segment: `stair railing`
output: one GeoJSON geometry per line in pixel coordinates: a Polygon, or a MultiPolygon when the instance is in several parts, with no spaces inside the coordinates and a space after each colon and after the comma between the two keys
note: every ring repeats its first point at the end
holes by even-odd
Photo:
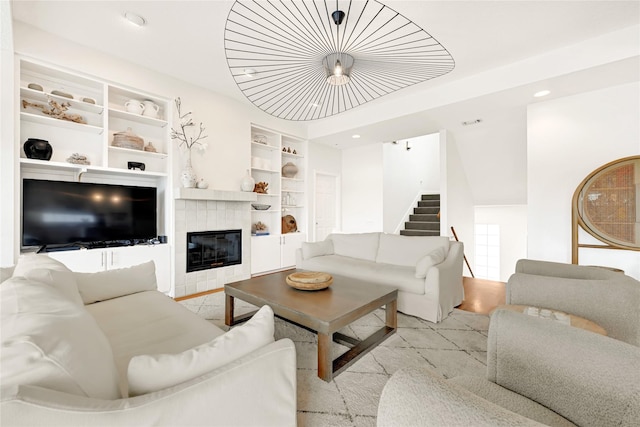
{"type": "MultiPolygon", "coordinates": [[[[475,278],[474,274],[472,270],[466,257],[463,251],[463,257],[468,269],[470,273],[472,278],[475,278]]],[[[453,226],[450,226],[451,230],[456,241],[459,242],[457,235],[453,226]]]]}

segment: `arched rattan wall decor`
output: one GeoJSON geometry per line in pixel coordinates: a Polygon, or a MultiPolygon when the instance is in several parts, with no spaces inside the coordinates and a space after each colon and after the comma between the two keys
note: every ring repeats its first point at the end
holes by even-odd
{"type": "Polygon", "coordinates": [[[324,118],[343,112],[390,93],[443,75],[453,70],[455,63],[451,55],[435,38],[403,15],[374,0],[363,1],[345,0],[274,0],[268,1],[236,0],[231,8],[225,27],[225,51],[229,68],[239,88],[252,103],[269,114],[286,120],[303,121],[324,118]]]}
{"type": "Polygon", "coordinates": [[[632,156],[616,160],[604,165],[594,171],[583,180],[574,193],[572,203],[572,263],[577,264],[579,248],[596,248],[619,249],[640,251],[640,156],[632,156]],[[579,226],[592,236],[603,243],[602,245],[580,244],[579,239],[579,226]]]}

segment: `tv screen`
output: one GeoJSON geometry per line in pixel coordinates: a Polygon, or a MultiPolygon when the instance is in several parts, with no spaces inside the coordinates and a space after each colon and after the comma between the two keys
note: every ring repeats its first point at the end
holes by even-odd
{"type": "Polygon", "coordinates": [[[157,188],[45,180],[23,179],[22,214],[22,246],[66,245],[70,244],[104,242],[147,240],[157,236],[157,188]]]}

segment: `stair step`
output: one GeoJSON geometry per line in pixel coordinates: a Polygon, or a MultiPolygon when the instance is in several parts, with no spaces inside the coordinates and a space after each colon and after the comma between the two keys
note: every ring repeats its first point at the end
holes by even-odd
{"type": "Polygon", "coordinates": [[[409,221],[411,222],[415,221],[422,222],[439,222],[439,219],[435,213],[431,213],[427,214],[413,214],[409,215],[409,221]]]}
{"type": "Polygon", "coordinates": [[[399,235],[412,236],[439,236],[440,234],[438,229],[438,231],[434,230],[401,230],[399,235]]]}
{"type": "Polygon", "coordinates": [[[419,208],[414,208],[414,214],[429,214],[436,215],[440,211],[439,207],[417,207],[419,208]]]}
{"type": "Polygon", "coordinates": [[[418,222],[405,222],[405,229],[410,230],[408,229],[415,230],[439,230],[440,228],[440,222],[425,222],[422,221],[418,222]]]}
{"type": "Polygon", "coordinates": [[[440,200],[440,195],[438,194],[425,194],[421,196],[421,200],[440,200]]]}
{"type": "Polygon", "coordinates": [[[440,201],[438,200],[421,200],[419,201],[418,202],[418,207],[431,207],[438,208],[439,210],[440,205],[440,201]]]}

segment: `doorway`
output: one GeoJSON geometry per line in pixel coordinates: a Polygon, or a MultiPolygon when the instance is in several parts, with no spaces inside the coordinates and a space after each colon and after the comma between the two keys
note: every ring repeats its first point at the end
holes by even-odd
{"type": "Polygon", "coordinates": [[[331,233],[339,229],[338,214],[338,175],[315,171],[314,206],[313,225],[314,223],[314,241],[319,241],[323,240],[331,233]]]}

